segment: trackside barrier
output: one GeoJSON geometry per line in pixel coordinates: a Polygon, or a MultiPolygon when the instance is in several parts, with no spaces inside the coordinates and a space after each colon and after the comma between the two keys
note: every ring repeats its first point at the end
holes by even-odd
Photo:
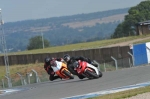
{"type": "MultiPolygon", "coordinates": [[[[148,57],[147,52],[146,44],[144,43],[140,44],[137,44],[133,45],[133,50],[134,62],[134,66],[138,66],[146,64],[148,64],[148,59],[149,55],[148,57]]],[[[149,51],[148,50],[148,52],[149,52],[149,51]]]]}
{"type": "Polygon", "coordinates": [[[12,85],[13,84],[9,83],[10,82],[10,78],[5,75],[5,78],[7,78],[8,83],[8,87],[12,87],[12,85]]]}
{"type": "Polygon", "coordinates": [[[112,55],[111,57],[115,62],[116,69],[117,71],[118,67],[117,61],[112,55]]]}
{"type": "Polygon", "coordinates": [[[29,73],[25,74],[27,75],[27,81],[29,85],[30,83],[30,77],[32,74],[33,73],[29,73]]]}
{"type": "MultiPolygon", "coordinates": [[[[48,79],[47,75],[42,75],[41,80],[40,78],[37,72],[37,70],[36,72],[33,68],[31,71],[26,73],[26,75],[24,75],[18,72],[16,73],[18,76],[16,77],[20,77],[18,78],[20,79],[16,78],[15,74],[14,77],[13,75],[14,79],[13,77],[11,87],[17,86],[21,86],[29,84],[38,83],[40,83],[42,79],[42,81],[47,81],[48,79]]],[[[8,82],[8,77],[7,76],[3,76],[6,78],[2,79],[1,78],[0,87],[1,88],[7,88],[8,87],[9,89],[9,84],[8,86],[6,82],[8,82]]],[[[48,74],[46,73],[45,73],[43,74],[48,74]]]]}
{"type": "Polygon", "coordinates": [[[23,82],[23,78],[21,74],[19,73],[15,73],[19,75],[21,82],[22,85],[24,85],[23,82]]]}
{"type": "Polygon", "coordinates": [[[41,81],[37,73],[34,69],[31,70],[35,73],[36,77],[36,83],[42,82],[41,81]]]}
{"type": "Polygon", "coordinates": [[[28,83],[26,81],[20,73],[16,73],[19,75],[21,82],[22,85],[26,85],[28,83]]]}
{"type": "MultiPolygon", "coordinates": [[[[126,53],[129,51],[129,46],[117,46],[115,47],[107,47],[101,48],[97,47],[99,48],[86,49],[71,51],[58,52],[52,53],[42,53],[34,54],[18,55],[9,55],[8,57],[9,61],[9,65],[22,64],[28,64],[33,63],[31,64],[38,62],[40,63],[43,62],[43,59],[48,56],[50,57],[54,56],[52,57],[61,57],[59,58],[63,57],[64,54],[68,54],[72,56],[81,56],[79,55],[87,57],[91,59],[94,59],[97,60],[100,64],[103,60],[107,61],[111,61],[113,59],[109,58],[112,56],[118,59],[119,58],[126,58],[130,56],[126,53]]],[[[0,56],[0,66],[3,66],[4,64],[3,59],[5,58],[2,56],[0,56]]]]}
{"type": "Polygon", "coordinates": [[[104,69],[106,73],[106,66],[104,62],[104,69]]]}
{"type": "Polygon", "coordinates": [[[4,81],[4,79],[2,79],[2,84],[4,89],[5,88],[4,81]]]}
{"type": "Polygon", "coordinates": [[[104,60],[102,64],[98,64],[102,66],[101,67],[103,66],[103,70],[101,71],[106,72],[107,70],[106,69],[106,65],[104,60]]]}
{"type": "Polygon", "coordinates": [[[133,67],[134,65],[134,57],[129,51],[128,54],[132,57],[133,67]]]}
{"type": "Polygon", "coordinates": [[[133,65],[131,63],[130,59],[129,57],[129,61],[130,69],[133,65]]]}
{"type": "MultiPolygon", "coordinates": [[[[33,70],[27,71],[26,75],[24,75],[20,73],[19,72],[18,70],[17,75],[18,75],[20,76],[16,76],[20,78],[19,80],[17,79],[16,81],[16,78],[12,79],[13,82],[14,80],[13,85],[13,86],[17,86],[29,84],[37,83],[45,81],[48,81],[49,80],[49,76],[48,75],[45,71],[41,71],[39,76],[38,72],[36,70],[32,69],[33,70]],[[21,79],[21,84],[20,82],[21,79]]],[[[102,72],[113,71],[118,69],[129,68],[131,67],[131,63],[133,63],[129,60],[133,58],[130,57],[117,59],[112,60],[111,57],[109,58],[113,61],[109,61],[109,62],[103,59],[103,62],[101,63],[97,62],[97,60],[93,60],[94,62],[98,64],[98,69],[102,72]],[[117,66],[116,64],[117,62],[117,66]]],[[[5,88],[8,87],[6,81],[7,83],[7,79],[5,80],[4,78],[1,84],[1,88],[5,88]]]]}

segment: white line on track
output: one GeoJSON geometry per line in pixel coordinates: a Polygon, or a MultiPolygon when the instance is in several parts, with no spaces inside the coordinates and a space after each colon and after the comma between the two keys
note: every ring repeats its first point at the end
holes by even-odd
{"type": "Polygon", "coordinates": [[[107,90],[96,92],[86,94],[69,97],[63,98],[61,99],[83,99],[90,98],[98,96],[100,96],[108,94],[115,93],[128,90],[139,88],[143,87],[148,86],[150,85],[150,80],[149,82],[141,83],[133,85],[126,86],[115,88],[108,90],[107,90]]]}

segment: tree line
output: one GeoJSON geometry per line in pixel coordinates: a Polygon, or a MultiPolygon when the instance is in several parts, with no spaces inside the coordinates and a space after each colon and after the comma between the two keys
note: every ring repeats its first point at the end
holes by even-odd
{"type": "MultiPolygon", "coordinates": [[[[90,27],[83,27],[82,30],[83,31],[77,32],[78,30],[75,29],[73,30],[69,28],[71,30],[67,30],[67,28],[68,27],[65,27],[67,31],[62,31],[66,33],[65,34],[64,36],[57,37],[57,38],[53,35],[51,35],[55,33],[53,33],[48,36],[52,36],[53,38],[58,40],[57,44],[61,43],[63,42],[64,44],[71,43],[86,42],[91,41],[104,39],[109,38],[117,38],[124,37],[128,36],[137,35],[136,30],[136,24],[139,22],[150,20],[150,0],[145,0],[147,1],[143,1],[136,6],[132,7],[128,10],[128,15],[126,15],[124,20],[125,21],[116,23],[100,24],[96,24],[96,26],[90,27]],[[67,39],[63,41],[60,40],[64,38],[64,39],[67,39]],[[92,38],[88,38],[89,35],[92,38]],[[68,38],[69,36],[69,42],[68,40],[67,36],[68,38]],[[66,32],[69,31],[68,33],[66,32]],[[114,32],[113,30],[114,28],[114,32]],[[71,41],[70,39],[71,37],[71,41]]],[[[56,30],[59,36],[63,32],[60,32],[56,30]]]]}
{"type": "Polygon", "coordinates": [[[136,35],[137,35],[136,30],[136,25],[138,22],[142,22],[145,21],[150,20],[150,0],[145,0],[147,1],[143,1],[136,6],[132,7],[128,10],[128,15],[125,16],[125,20],[119,24],[115,30],[115,31],[112,36],[114,38],[118,38],[127,36],[136,35]]]}

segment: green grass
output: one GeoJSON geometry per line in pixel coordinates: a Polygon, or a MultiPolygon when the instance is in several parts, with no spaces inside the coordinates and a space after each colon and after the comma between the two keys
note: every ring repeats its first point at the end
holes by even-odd
{"type": "MultiPolygon", "coordinates": [[[[116,67],[113,65],[107,63],[103,64],[105,63],[101,64],[100,65],[100,69],[103,73],[104,72],[106,68],[106,71],[112,71],[116,70],[116,67]],[[104,67],[105,65],[105,69],[104,67]]],[[[120,67],[120,69],[121,69],[121,68],[120,67]]]]}
{"type": "Polygon", "coordinates": [[[136,95],[148,92],[150,92],[150,86],[146,86],[148,87],[144,87],[131,90],[120,92],[106,95],[96,97],[92,98],[87,98],[90,99],[122,99],[134,96],[136,96],[136,95]]]}
{"type": "MultiPolygon", "coordinates": [[[[36,64],[31,64],[19,65],[15,65],[9,66],[10,68],[9,67],[10,73],[10,74],[12,81],[13,86],[16,86],[21,85],[20,79],[19,75],[16,74],[17,72],[22,73],[20,74],[24,77],[26,77],[26,74],[32,72],[31,70],[33,69],[37,71],[39,76],[41,80],[41,81],[45,81],[48,80],[48,75],[44,69],[43,67],[43,63],[34,63],[36,64]]],[[[0,66],[0,80],[5,79],[4,80],[6,88],[7,86],[7,80],[4,76],[6,72],[5,71],[5,66],[0,66]]],[[[2,82],[0,81],[0,89],[2,86],[2,82]]],[[[31,82],[34,82],[35,80],[33,79],[35,79],[35,77],[32,79],[32,76],[31,79],[32,80],[34,80],[34,81],[31,82]]]]}
{"type": "MultiPolygon", "coordinates": [[[[26,54],[30,54],[45,53],[54,53],[59,52],[70,51],[83,49],[92,48],[96,48],[103,47],[109,45],[116,44],[122,42],[124,42],[132,40],[141,38],[150,37],[150,35],[145,35],[141,36],[133,36],[120,38],[114,39],[101,40],[99,41],[88,42],[73,44],[61,46],[51,47],[42,49],[30,50],[17,52],[9,53],[9,55],[15,55],[26,54]]],[[[146,40],[146,41],[150,41],[150,40],[146,40]]],[[[138,42],[136,43],[141,43],[139,42],[138,42]]],[[[142,42],[144,42],[143,40],[142,42]]]]}

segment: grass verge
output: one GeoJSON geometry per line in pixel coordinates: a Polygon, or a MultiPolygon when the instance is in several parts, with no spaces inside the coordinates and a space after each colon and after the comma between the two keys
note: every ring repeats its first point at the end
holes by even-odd
{"type": "MultiPolygon", "coordinates": [[[[33,83],[35,82],[35,72],[34,74],[32,70],[33,68],[36,72],[37,70],[38,76],[39,76],[41,81],[47,81],[48,79],[48,75],[44,69],[43,67],[43,63],[36,63],[34,64],[19,65],[15,65],[9,66],[10,74],[13,86],[16,86],[21,85],[21,81],[19,75],[17,73],[19,72],[23,77],[24,78],[27,80],[27,73],[32,73],[32,77],[31,78],[30,76],[31,80],[34,80],[30,83],[34,82],[33,83]]],[[[5,87],[7,87],[7,79],[4,77],[5,73],[5,66],[0,66],[0,88],[3,86],[1,81],[3,78],[4,82],[5,87]]]]}
{"type": "Polygon", "coordinates": [[[150,86],[146,86],[148,87],[144,87],[130,90],[116,93],[112,94],[105,95],[92,98],[87,98],[90,99],[123,99],[138,95],[138,94],[147,93],[145,92],[150,92],[150,86]]]}

